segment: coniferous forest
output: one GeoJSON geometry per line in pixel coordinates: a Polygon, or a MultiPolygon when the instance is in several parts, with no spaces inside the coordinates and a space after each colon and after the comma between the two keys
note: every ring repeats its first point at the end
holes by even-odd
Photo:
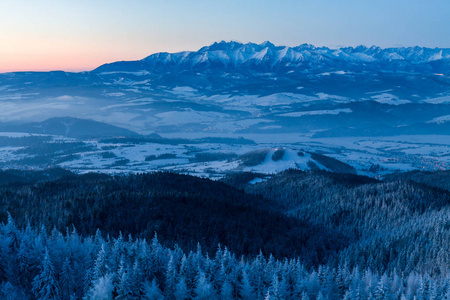
{"type": "Polygon", "coordinates": [[[391,175],[381,180],[350,174],[339,174],[320,171],[308,172],[290,170],[268,177],[255,184],[248,183],[262,175],[250,173],[234,173],[218,181],[171,173],[155,173],[113,176],[98,174],[77,175],[63,170],[53,169],[38,172],[0,171],[0,299],[312,299],[450,299],[449,247],[450,243],[450,172],[429,173],[415,172],[391,175]]]}

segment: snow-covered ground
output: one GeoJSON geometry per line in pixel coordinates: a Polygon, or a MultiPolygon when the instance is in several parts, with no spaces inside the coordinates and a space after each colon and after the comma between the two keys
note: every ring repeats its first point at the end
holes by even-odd
{"type": "Polygon", "coordinates": [[[309,111],[295,112],[280,114],[277,116],[290,117],[299,117],[307,115],[336,115],[342,113],[350,113],[353,111],[350,109],[336,109],[332,110],[323,110],[309,111]]]}
{"type": "Polygon", "coordinates": [[[442,123],[449,122],[450,120],[450,115],[445,115],[443,116],[434,118],[430,121],[428,122],[431,123],[442,123]]]}
{"type": "Polygon", "coordinates": [[[450,96],[442,96],[444,97],[440,97],[428,99],[424,100],[423,102],[434,104],[450,103],[450,96]]]}
{"type": "MultiPolygon", "coordinates": [[[[288,135],[282,136],[266,134],[259,136],[255,135],[244,135],[245,138],[255,140],[258,144],[190,143],[173,145],[153,143],[135,144],[105,143],[93,140],[85,141],[89,148],[78,153],[56,156],[55,161],[61,160],[56,165],[81,173],[92,172],[118,173],[143,172],[162,170],[171,171],[215,178],[224,176],[227,172],[246,171],[271,174],[291,168],[309,170],[312,166],[327,170],[328,168],[312,158],[310,153],[320,153],[343,162],[354,167],[358,173],[374,177],[393,172],[411,170],[442,170],[450,168],[450,136],[411,136],[327,138],[315,139],[308,137],[291,135],[288,142],[288,135]],[[265,159],[256,165],[250,166],[244,164],[239,156],[260,149],[266,149],[265,159]],[[196,154],[230,154],[230,159],[219,159],[211,161],[197,160],[196,154]],[[281,148],[285,152],[279,161],[272,158],[273,154],[281,148]],[[379,168],[374,172],[374,166],[379,168]]],[[[0,160],[2,168],[17,168],[36,167],[20,161],[28,156],[16,152],[24,147],[0,146],[0,160]]],[[[19,138],[28,135],[0,133],[0,136],[19,138]]],[[[63,141],[70,143],[74,140],[55,136],[54,140],[59,142],[63,141]]]]}
{"type": "Polygon", "coordinates": [[[410,103],[412,102],[408,100],[403,100],[398,98],[397,96],[387,93],[383,93],[370,97],[375,101],[383,104],[396,105],[400,105],[410,103]]]}

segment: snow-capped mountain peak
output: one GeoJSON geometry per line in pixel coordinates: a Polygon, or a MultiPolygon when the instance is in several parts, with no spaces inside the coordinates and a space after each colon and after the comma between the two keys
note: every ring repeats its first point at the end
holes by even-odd
{"type": "Polygon", "coordinates": [[[120,62],[101,66],[95,71],[113,71],[136,68],[153,72],[163,71],[168,67],[172,70],[176,69],[180,71],[193,69],[200,70],[222,70],[228,72],[233,70],[258,71],[284,71],[296,69],[322,72],[327,71],[361,69],[373,70],[384,69],[395,71],[421,71],[425,70],[429,72],[442,73],[450,67],[450,49],[414,47],[388,48],[384,49],[376,46],[367,47],[362,45],[355,47],[345,47],[334,49],[323,47],[318,47],[308,44],[303,44],[295,47],[277,46],[268,41],[258,44],[220,41],[208,46],[203,47],[197,51],[173,53],[159,53],[153,54],[139,61],[129,62],[120,62]]]}

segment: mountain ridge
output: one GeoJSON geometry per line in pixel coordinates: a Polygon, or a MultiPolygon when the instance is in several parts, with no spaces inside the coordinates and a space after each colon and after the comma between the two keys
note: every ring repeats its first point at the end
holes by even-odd
{"type": "Polygon", "coordinates": [[[12,123],[0,123],[0,131],[23,132],[38,134],[60,135],[75,138],[92,138],[124,136],[131,137],[139,136],[138,134],[132,131],[127,129],[102,122],[95,121],[95,120],[70,117],[54,117],[38,122],[31,122],[16,124],[12,123]]]}
{"type": "Polygon", "coordinates": [[[169,67],[186,70],[191,69],[205,69],[209,68],[222,70],[245,69],[253,69],[257,67],[264,70],[301,69],[305,70],[342,68],[363,67],[367,69],[384,69],[396,71],[419,71],[440,72],[449,68],[450,64],[450,49],[446,48],[409,47],[383,48],[376,46],[367,47],[362,45],[355,47],[343,47],[335,49],[324,47],[319,47],[309,44],[303,44],[294,47],[282,46],[277,46],[268,41],[259,44],[251,43],[245,44],[233,41],[229,42],[221,41],[201,48],[197,51],[185,51],[173,53],[163,52],[152,54],[140,60],[115,62],[102,65],[92,71],[93,73],[115,70],[122,70],[135,68],[155,71],[169,67]]]}

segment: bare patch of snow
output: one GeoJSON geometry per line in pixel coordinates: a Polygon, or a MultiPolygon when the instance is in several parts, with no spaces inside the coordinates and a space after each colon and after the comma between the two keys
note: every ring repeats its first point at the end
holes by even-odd
{"type": "Polygon", "coordinates": [[[424,100],[422,101],[428,103],[433,104],[437,104],[450,103],[450,96],[442,96],[444,97],[440,97],[429,99],[424,100]]]}
{"type": "Polygon", "coordinates": [[[370,97],[375,101],[379,103],[391,105],[400,105],[410,103],[412,102],[408,100],[402,100],[397,97],[397,96],[387,93],[384,93],[370,97]]]}
{"type": "Polygon", "coordinates": [[[450,115],[443,115],[445,116],[437,117],[435,118],[430,121],[427,122],[429,123],[439,123],[437,124],[442,123],[449,122],[450,120],[450,115]]]}
{"type": "Polygon", "coordinates": [[[301,117],[307,115],[337,115],[341,113],[352,113],[352,110],[347,108],[343,109],[325,110],[308,111],[298,112],[287,113],[283,114],[279,114],[278,116],[289,117],[301,117]]]}

